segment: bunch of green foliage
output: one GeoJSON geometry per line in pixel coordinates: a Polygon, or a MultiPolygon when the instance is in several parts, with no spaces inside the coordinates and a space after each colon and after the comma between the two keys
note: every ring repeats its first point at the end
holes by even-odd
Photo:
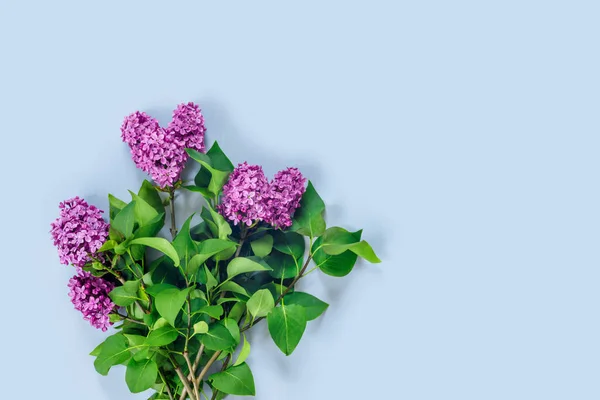
{"type": "Polygon", "coordinates": [[[318,318],[329,306],[311,294],[294,290],[296,283],[312,271],[319,270],[328,275],[342,277],[351,272],[359,256],[372,263],[380,262],[370,245],[361,238],[361,231],[350,232],[340,227],[327,227],[324,218],[325,205],[310,181],[294,216],[292,226],[284,231],[261,224],[232,226],[216,210],[222,188],[234,167],[216,143],[206,154],[189,151],[190,156],[201,165],[193,185],[184,186],[180,183],[167,191],[160,190],[145,180],[137,194],[132,192],[128,203],[109,194],[110,238],[100,250],[98,259],[84,268],[88,272],[114,281],[117,286],[108,294],[119,310],[110,315],[117,331],[92,351],[95,369],[105,376],[113,365],[126,365],[125,379],[131,392],[136,393],[151,389],[156,391],[149,399],[223,399],[227,394],[255,396],[254,377],[246,360],[251,351],[246,332],[265,318],[274,344],[286,355],[290,355],[300,342],[308,322],[318,318]],[[177,227],[174,216],[176,191],[186,189],[202,195],[206,200],[204,207],[177,227]],[[167,213],[171,214],[171,241],[159,236],[167,213]]]}

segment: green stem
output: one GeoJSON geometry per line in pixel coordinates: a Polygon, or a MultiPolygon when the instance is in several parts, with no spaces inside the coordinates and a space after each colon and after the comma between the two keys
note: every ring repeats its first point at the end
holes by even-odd
{"type": "Polygon", "coordinates": [[[166,378],[165,378],[163,373],[160,368],[158,371],[159,375],[163,382],[167,391],[167,393],[169,397],[170,400],[175,400],[169,385],[168,384],[166,378]]]}
{"type": "Polygon", "coordinates": [[[171,224],[170,233],[174,239],[177,234],[176,220],[175,213],[175,188],[170,188],[169,190],[170,210],[171,220],[171,224]]]}

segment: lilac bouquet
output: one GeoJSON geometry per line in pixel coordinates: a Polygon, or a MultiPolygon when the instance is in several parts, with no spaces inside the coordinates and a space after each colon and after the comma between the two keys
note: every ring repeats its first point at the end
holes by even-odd
{"type": "Polygon", "coordinates": [[[125,380],[132,393],[154,389],[150,399],[221,399],[229,394],[255,396],[253,375],[246,361],[251,349],[245,332],[264,319],[275,345],[286,355],[290,355],[300,342],[308,322],[318,318],[329,305],[310,294],[294,289],[299,279],[316,270],[338,278],[350,273],[359,257],[374,263],[380,262],[370,245],[361,238],[362,231],[350,232],[340,227],[327,227],[323,216],[325,205],[312,184],[295,168],[282,169],[269,181],[260,166],[242,163],[235,167],[216,142],[205,152],[205,125],[200,108],[192,103],[179,105],[167,127],[162,129],[157,120],[142,112],[136,112],[126,117],[121,128],[122,140],[128,144],[136,166],[150,175],[153,182],[145,180],[128,203],[109,194],[108,223],[104,220],[102,211],[77,196],[60,204],[60,215],[51,225],[51,233],[61,263],[75,267],[75,273],[68,283],[69,295],[74,306],[93,327],[113,333],[91,352],[96,370],[105,376],[114,365],[126,365],[125,380]],[[177,192],[187,190],[205,197],[205,205],[179,226],[175,219],[177,192]],[[193,182],[184,185],[180,175],[190,158],[201,166],[193,182]],[[168,213],[171,238],[161,236],[168,213]]]}

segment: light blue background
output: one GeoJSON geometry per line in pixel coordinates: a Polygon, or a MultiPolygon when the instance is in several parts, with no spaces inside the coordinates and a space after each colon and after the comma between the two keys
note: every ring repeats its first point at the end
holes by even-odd
{"type": "MultiPolygon", "coordinates": [[[[192,100],[203,105],[210,142],[217,139],[235,162],[262,163],[269,175],[288,165],[299,166],[314,183],[327,203],[329,224],[362,229],[385,263],[375,266],[360,264],[349,278],[340,280],[313,273],[301,286],[332,304],[324,318],[310,325],[298,350],[288,359],[273,346],[263,325],[253,333],[251,363],[257,386],[257,399],[551,400],[600,398],[599,289],[600,192],[598,188],[600,82],[598,1],[269,1],[225,2],[71,1],[0,1],[0,111],[2,115],[2,310],[2,398],[95,400],[147,398],[129,395],[120,367],[104,378],[96,374],[89,352],[106,335],[90,327],[71,307],[65,285],[73,270],[60,265],[48,232],[60,201],[77,194],[106,209],[108,191],[124,198],[145,176],[135,169],[119,136],[122,117],[137,109],[149,112],[166,124],[176,103],[192,100]]],[[[188,199],[186,213],[201,202],[188,199]]]]}

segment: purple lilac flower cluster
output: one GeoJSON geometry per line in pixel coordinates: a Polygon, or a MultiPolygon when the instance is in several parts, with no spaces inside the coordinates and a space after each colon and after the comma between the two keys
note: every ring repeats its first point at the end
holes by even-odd
{"type": "Polygon", "coordinates": [[[270,224],[276,228],[285,228],[292,225],[292,217],[295,211],[299,206],[301,198],[305,191],[305,186],[306,180],[297,168],[287,168],[286,170],[278,171],[270,185],[266,205],[268,212],[266,220],[270,224]]]}
{"type": "Polygon", "coordinates": [[[69,295],[75,308],[83,314],[84,320],[89,321],[91,325],[105,332],[112,324],[109,320],[109,314],[114,310],[115,306],[107,294],[114,288],[113,284],[101,278],[96,277],[85,271],[79,270],[77,274],[70,279],[68,286],[70,289],[69,295]]]}
{"type": "Polygon", "coordinates": [[[166,129],[161,127],[157,120],[142,112],[138,111],[126,117],[121,128],[123,141],[129,145],[132,157],[137,167],[150,174],[155,182],[162,188],[173,186],[179,178],[188,158],[185,148],[191,148],[201,152],[205,151],[204,138],[205,132],[204,119],[198,106],[191,102],[187,104],[181,104],[173,111],[173,118],[166,129]]]}
{"type": "Polygon", "coordinates": [[[262,167],[248,164],[244,162],[236,167],[230,176],[228,181],[223,188],[223,198],[218,208],[219,212],[236,225],[241,221],[249,226],[258,221],[263,221],[277,228],[283,229],[292,225],[292,215],[298,207],[302,196],[305,191],[305,179],[297,168],[291,168],[278,172],[270,184],[262,171],[262,167]]]}
{"type": "Polygon", "coordinates": [[[218,208],[220,213],[224,215],[236,225],[240,222],[246,223],[249,227],[256,221],[260,221],[264,220],[267,213],[264,203],[264,196],[268,191],[269,183],[263,172],[262,167],[255,165],[249,165],[245,162],[236,167],[229,177],[228,181],[223,188],[223,200],[218,208]]]}
{"type": "Polygon", "coordinates": [[[66,265],[72,264],[78,267],[83,267],[86,263],[90,261],[90,254],[94,254],[104,243],[108,235],[109,224],[104,221],[102,217],[102,211],[78,197],[76,197],[60,203],[60,216],[51,225],[51,234],[54,240],[54,244],[58,250],[60,262],[66,265]]]}

